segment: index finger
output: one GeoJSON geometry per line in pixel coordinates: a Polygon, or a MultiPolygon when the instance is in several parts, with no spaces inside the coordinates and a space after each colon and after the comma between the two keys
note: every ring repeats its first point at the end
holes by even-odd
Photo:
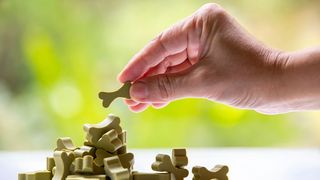
{"type": "Polygon", "coordinates": [[[163,61],[167,56],[173,55],[182,51],[187,48],[188,38],[188,34],[183,27],[185,22],[184,21],[177,24],[166,30],[153,40],[135,55],[126,66],[119,75],[118,78],[121,82],[134,81],[140,78],[151,68],[157,65],[163,61]]]}

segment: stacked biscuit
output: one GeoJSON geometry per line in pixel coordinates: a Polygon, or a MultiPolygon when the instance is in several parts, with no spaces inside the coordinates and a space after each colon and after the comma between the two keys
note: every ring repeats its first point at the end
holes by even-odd
{"type": "MultiPolygon", "coordinates": [[[[57,139],[57,146],[52,157],[47,157],[47,166],[46,170],[27,173],[21,173],[17,176],[19,180],[104,180],[108,179],[115,180],[182,180],[190,174],[186,168],[188,161],[185,149],[173,149],[171,158],[169,155],[159,154],[156,157],[156,161],[151,165],[152,169],[160,172],[154,173],[144,173],[133,171],[134,157],[133,153],[127,152],[126,137],[126,131],[123,131],[120,125],[120,119],[110,114],[105,120],[98,124],[84,124],[84,130],[86,134],[86,139],[83,146],[79,147],[75,146],[69,137],[57,139]]],[[[226,166],[217,166],[210,171],[203,167],[197,166],[193,168],[194,180],[207,180],[211,179],[226,180],[228,169],[226,166]]]]}

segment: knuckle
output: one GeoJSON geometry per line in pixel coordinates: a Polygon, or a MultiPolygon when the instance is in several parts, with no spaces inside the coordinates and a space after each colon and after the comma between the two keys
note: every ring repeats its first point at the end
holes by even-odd
{"type": "Polygon", "coordinates": [[[207,3],[203,5],[202,8],[207,9],[214,9],[218,7],[219,7],[221,6],[216,3],[207,3]]]}
{"type": "Polygon", "coordinates": [[[160,98],[165,101],[170,99],[173,96],[174,92],[174,83],[172,79],[167,75],[162,75],[157,78],[157,87],[159,90],[160,94],[160,98]]]}
{"type": "Polygon", "coordinates": [[[219,5],[215,3],[207,3],[209,4],[205,4],[202,8],[205,14],[212,18],[213,19],[217,21],[222,20],[226,20],[226,19],[228,16],[227,12],[219,5]]]}

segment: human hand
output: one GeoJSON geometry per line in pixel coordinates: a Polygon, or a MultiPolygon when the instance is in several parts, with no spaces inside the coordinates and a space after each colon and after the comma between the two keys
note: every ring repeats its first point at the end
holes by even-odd
{"type": "Polygon", "coordinates": [[[240,108],[253,109],[259,111],[263,111],[278,98],[273,89],[277,84],[282,72],[282,64],[285,64],[286,57],[279,51],[270,48],[259,42],[242,28],[225,10],[218,5],[214,4],[206,4],[193,14],[164,31],[134,56],[118,77],[121,82],[132,81],[133,83],[130,92],[132,99],[126,101],[130,109],[138,112],[144,110],[150,105],[157,108],[161,107],[174,100],[189,97],[204,98],[240,108]]]}

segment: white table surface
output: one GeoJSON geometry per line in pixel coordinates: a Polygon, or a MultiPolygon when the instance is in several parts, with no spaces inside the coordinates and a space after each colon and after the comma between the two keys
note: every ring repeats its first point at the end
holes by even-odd
{"type": "MultiPolygon", "coordinates": [[[[217,164],[224,164],[229,166],[229,179],[232,180],[320,180],[320,149],[281,149],[247,148],[225,148],[213,149],[205,148],[203,149],[188,149],[189,164],[188,167],[189,170],[195,165],[205,166],[211,168],[217,164]]],[[[0,151],[0,164],[1,180],[12,180],[17,179],[17,173],[20,172],[41,170],[46,168],[46,156],[52,156],[52,152],[48,151],[35,151],[29,152],[27,151],[11,152],[0,151]]],[[[134,169],[138,171],[148,172],[152,172],[151,167],[150,167],[155,158],[156,154],[171,154],[171,149],[134,149],[129,152],[133,152],[135,156],[135,164],[134,169]]],[[[192,179],[192,173],[190,173],[187,179],[192,179]]]]}

